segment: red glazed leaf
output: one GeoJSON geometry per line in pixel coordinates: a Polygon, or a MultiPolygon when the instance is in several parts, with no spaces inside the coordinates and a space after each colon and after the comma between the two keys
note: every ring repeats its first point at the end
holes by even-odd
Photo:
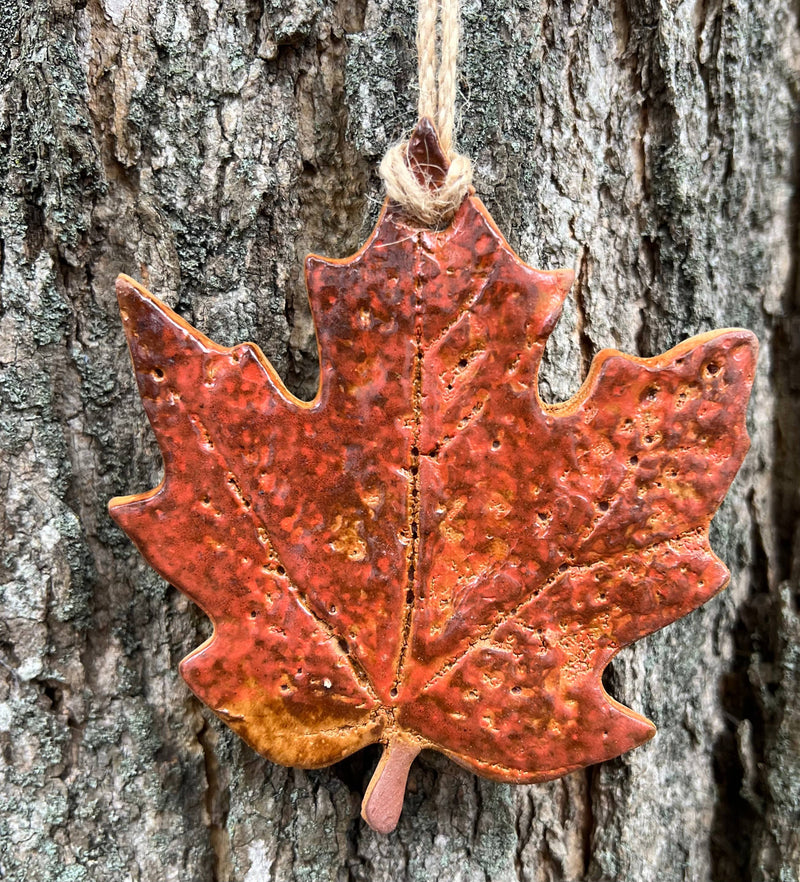
{"type": "Polygon", "coordinates": [[[516,258],[479,201],[470,197],[445,231],[421,229],[388,205],[368,243],[349,260],[307,259],[307,281],[317,329],[322,374],[317,398],[305,404],[288,393],[258,348],[249,343],[226,350],[208,340],[132,280],[121,276],[117,288],[142,400],[163,452],[165,481],[153,492],[111,501],[110,511],[156,570],[202,607],[214,623],[214,636],[182,662],[181,671],[194,692],[260,753],[287,766],[322,767],[376,740],[388,746],[365,799],[365,814],[376,829],[390,830],[398,818],[407,769],[420,748],[433,747],[480,774],[508,781],[542,781],[617,755],[653,736],[653,724],[609,698],[601,684],[602,669],[620,648],[692,611],[724,586],[729,574],[708,546],[708,527],[749,446],[743,420],[757,353],[753,334],[734,329],[700,335],[653,359],[636,359],[608,349],[598,355],[580,392],[565,404],[545,406],[537,394],[537,374],[544,346],[559,314],[573,274],[533,270],[516,258]]]}

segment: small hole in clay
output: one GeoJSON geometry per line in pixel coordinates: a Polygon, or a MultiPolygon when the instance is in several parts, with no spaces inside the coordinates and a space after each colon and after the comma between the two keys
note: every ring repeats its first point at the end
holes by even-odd
{"type": "Polygon", "coordinates": [[[609,503],[606,501],[601,501],[598,505],[599,510],[604,512],[608,510],[609,508],[609,503]]]}
{"type": "Polygon", "coordinates": [[[392,688],[390,692],[390,697],[394,699],[395,698],[397,698],[398,692],[397,688],[392,688]]]}
{"type": "Polygon", "coordinates": [[[492,449],[495,450],[499,449],[501,445],[499,440],[495,439],[492,443],[492,449]]]}
{"type": "Polygon", "coordinates": [[[257,613],[256,610],[252,610],[250,614],[250,616],[253,620],[254,619],[257,617],[257,613]]]}
{"type": "Polygon", "coordinates": [[[542,522],[546,522],[548,519],[548,513],[543,511],[541,511],[537,513],[539,518],[542,522]]]}
{"type": "Polygon", "coordinates": [[[634,466],[638,465],[638,456],[635,455],[630,457],[629,463],[633,466],[634,466]]]}
{"type": "Polygon", "coordinates": [[[277,574],[283,576],[284,576],[286,572],[284,567],[280,565],[276,568],[276,570],[277,574]]]}
{"type": "Polygon", "coordinates": [[[522,692],[521,687],[517,686],[513,686],[511,690],[512,694],[518,695],[522,692]]]}
{"type": "Polygon", "coordinates": [[[164,375],[164,371],[160,368],[155,368],[153,371],[154,376],[158,379],[163,379],[164,375]]]}
{"type": "Polygon", "coordinates": [[[468,363],[467,359],[466,358],[462,358],[458,363],[458,367],[462,369],[466,367],[468,363]]]}
{"type": "Polygon", "coordinates": [[[716,374],[719,370],[719,366],[715,363],[711,363],[707,365],[706,370],[708,374],[712,375],[716,374]]]}

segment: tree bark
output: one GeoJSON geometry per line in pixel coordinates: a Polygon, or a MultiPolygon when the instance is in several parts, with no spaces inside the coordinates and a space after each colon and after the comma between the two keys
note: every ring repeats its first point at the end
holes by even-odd
{"type": "Polygon", "coordinates": [[[0,562],[0,879],[76,880],[370,880],[536,880],[797,880],[800,861],[800,463],[800,290],[798,286],[797,9],[786,0],[464,0],[459,148],[476,162],[476,188],[513,246],[530,264],[576,269],[576,284],[548,349],[540,389],[548,401],[574,393],[594,353],[607,345],[648,357],[708,328],[739,325],[755,330],[763,347],[750,412],[751,453],[713,525],[712,544],[733,573],[729,589],[687,618],[619,654],[607,679],[613,695],[657,722],[657,738],[628,755],[546,785],[508,787],[476,778],[437,754],[415,761],[399,828],[388,837],[371,832],[359,818],[359,802],[379,755],[373,748],[327,770],[306,772],[273,766],[253,753],[195,701],[177,673],[177,662],[208,634],[209,624],[192,605],[153,574],[105,512],[109,497],[154,487],[162,465],[138,399],[112,288],[119,271],[135,275],[209,337],[225,345],[254,339],[297,394],[308,396],[316,383],[316,352],[301,273],[306,251],[344,257],[364,241],[382,197],[376,170],[381,155],[415,123],[414,4],[389,0],[29,0],[2,0],[0,90],[0,357],[3,553],[0,562]]]}

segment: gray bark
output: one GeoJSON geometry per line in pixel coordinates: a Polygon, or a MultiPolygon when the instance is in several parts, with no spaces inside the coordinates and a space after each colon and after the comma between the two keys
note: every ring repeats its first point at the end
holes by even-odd
{"type": "Polygon", "coordinates": [[[415,762],[400,828],[388,838],[371,833],[358,818],[358,803],[378,754],[372,749],[318,773],[279,768],[256,756],[194,701],[177,673],[177,662],[209,633],[203,615],[151,572],[105,512],[110,496],[149,489],[159,480],[160,459],[139,403],[112,290],[117,272],[134,274],[202,331],[223,344],[255,339],[295,391],[305,395],[315,386],[316,354],[300,269],[307,250],[340,257],[356,250],[374,221],[381,194],[376,168],[383,151],[416,120],[412,4],[395,0],[0,0],[0,272],[0,362],[3,552],[0,561],[0,880],[123,880],[487,880],[798,880],[800,857],[800,500],[800,292],[798,288],[797,9],[785,0],[464,0],[459,145],[476,162],[476,188],[523,259],[546,268],[574,266],[578,279],[548,351],[541,392],[552,401],[575,391],[593,353],[606,345],[649,356],[696,332],[734,324],[754,329],[763,346],[749,420],[753,448],[712,528],[713,546],[733,572],[730,587],[701,610],[620,654],[608,679],[613,695],[657,722],[655,741],[615,761],[543,786],[509,787],[477,779],[436,754],[415,762]]]}

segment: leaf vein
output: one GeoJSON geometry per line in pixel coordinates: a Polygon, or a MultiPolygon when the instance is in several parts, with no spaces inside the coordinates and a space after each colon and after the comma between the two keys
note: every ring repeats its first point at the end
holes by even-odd
{"type": "MultiPolygon", "coordinates": [[[[220,451],[220,447],[200,417],[195,414],[187,413],[190,424],[212,442],[205,445],[206,454],[216,459],[218,465],[225,475],[234,479],[225,481],[228,491],[251,517],[250,523],[256,533],[256,543],[262,544],[258,534],[259,526],[264,531],[276,556],[280,559],[280,554],[271,541],[268,526],[252,505],[243,505],[244,494],[226,458],[220,451]]],[[[379,700],[370,677],[358,660],[351,655],[344,642],[329,623],[316,613],[303,593],[287,575],[287,580],[290,591],[298,604],[317,624],[337,647],[347,662],[356,681],[374,700],[379,700]]]]}
{"type": "MultiPolygon", "coordinates": [[[[462,651],[455,656],[430,678],[420,690],[420,694],[425,692],[448,673],[467,655],[474,650],[489,646],[497,631],[516,616],[525,605],[549,589],[561,579],[574,572],[587,572],[608,562],[608,557],[589,564],[573,564],[563,571],[557,571],[540,586],[526,596],[509,611],[485,627],[481,633],[462,651]]],[[[639,549],[639,554],[645,554],[658,546],[695,536],[701,539],[707,537],[707,533],[701,528],[694,528],[672,537],[656,541],[639,549]]]]}

